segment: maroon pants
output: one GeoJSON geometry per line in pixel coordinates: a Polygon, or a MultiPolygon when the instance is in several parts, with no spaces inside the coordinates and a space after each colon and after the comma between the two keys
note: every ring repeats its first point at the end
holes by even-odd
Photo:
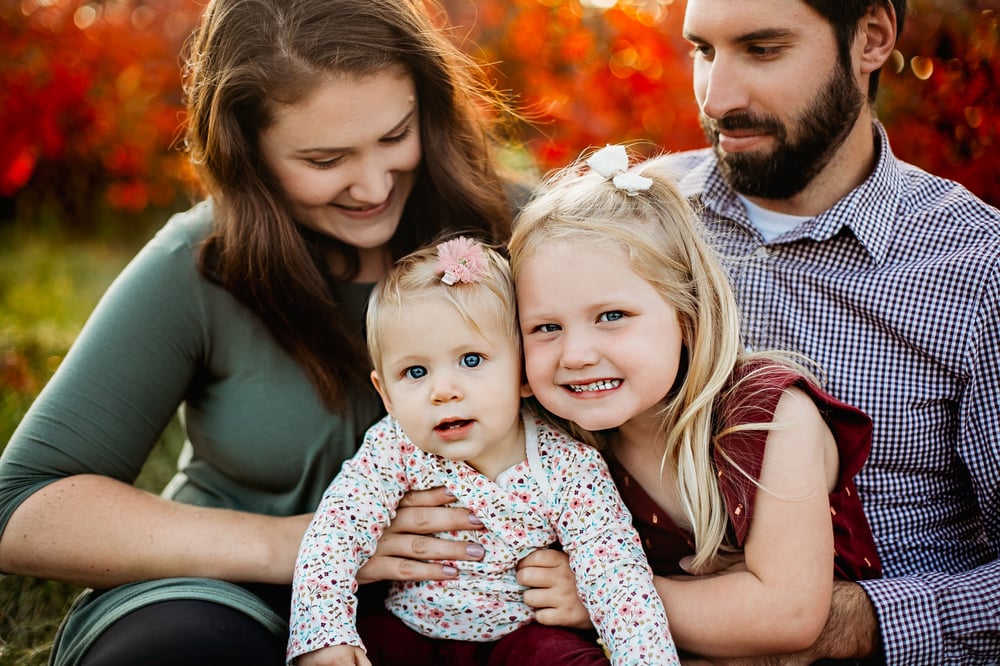
{"type": "Polygon", "coordinates": [[[609,661],[598,644],[594,633],[540,625],[531,623],[495,642],[477,643],[428,638],[412,630],[388,611],[377,612],[369,609],[358,616],[358,631],[368,651],[368,657],[374,666],[421,666],[426,664],[464,666],[609,666],[609,661]]]}

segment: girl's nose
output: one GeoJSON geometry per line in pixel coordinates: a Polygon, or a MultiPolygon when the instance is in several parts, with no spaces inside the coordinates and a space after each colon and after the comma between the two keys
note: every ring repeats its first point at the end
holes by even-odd
{"type": "Polygon", "coordinates": [[[600,355],[587,335],[581,334],[564,334],[564,343],[560,360],[563,367],[567,369],[577,369],[596,364],[600,355]]]}

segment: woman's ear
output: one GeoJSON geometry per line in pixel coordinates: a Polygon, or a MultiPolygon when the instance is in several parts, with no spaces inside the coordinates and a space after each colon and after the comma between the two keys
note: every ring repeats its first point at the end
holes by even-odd
{"type": "Polygon", "coordinates": [[[859,64],[861,74],[866,75],[881,68],[889,59],[895,47],[897,36],[897,26],[895,10],[891,2],[873,3],[861,21],[858,34],[859,64]]]}
{"type": "Polygon", "coordinates": [[[388,393],[382,385],[377,371],[373,370],[370,374],[370,378],[384,405],[386,410],[390,414],[392,414],[392,408],[390,399],[388,393]]]}

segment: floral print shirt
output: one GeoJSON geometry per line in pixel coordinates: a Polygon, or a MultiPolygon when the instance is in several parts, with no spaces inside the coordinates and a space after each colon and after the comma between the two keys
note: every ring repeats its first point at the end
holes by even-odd
{"type": "Polygon", "coordinates": [[[515,581],[515,563],[532,552],[558,542],[569,557],[582,598],[614,664],[679,664],[664,611],[636,531],[600,454],[525,412],[526,460],[503,472],[494,482],[466,464],[421,451],[406,437],[393,417],[386,417],[370,429],[358,454],[346,463],[325,494],[301,545],[295,571],[287,657],[290,663],[301,654],[337,644],[362,645],[356,629],[356,573],[374,552],[379,538],[406,492],[445,486],[456,496],[455,506],[467,507],[483,521],[486,529],[438,534],[443,538],[480,542],[487,552],[482,561],[447,561],[461,572],[451,580],[394,583],[385,606],[415,631],[434,638],[467,641],[495,641],[533,620],[533,613],[521,598],[525,588],[515,581]]]}

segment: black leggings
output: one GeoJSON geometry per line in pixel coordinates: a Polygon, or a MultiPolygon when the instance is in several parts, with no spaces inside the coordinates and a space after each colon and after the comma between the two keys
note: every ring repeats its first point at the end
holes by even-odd
{"type": "MultiPolygon", "coordinates": [[[[95,642],[81,661],[81,666],[219,666],[225,664],[238,664],[242,666],[284,666],[287,637],[276,637],[264,626],[246,614],[227,606],[200,600],[172,600],[149,605],[130,613],[107,629],[95,642]]],[[[287,618],[289,586],[247,586],[260,595],[287,618]]]]}

